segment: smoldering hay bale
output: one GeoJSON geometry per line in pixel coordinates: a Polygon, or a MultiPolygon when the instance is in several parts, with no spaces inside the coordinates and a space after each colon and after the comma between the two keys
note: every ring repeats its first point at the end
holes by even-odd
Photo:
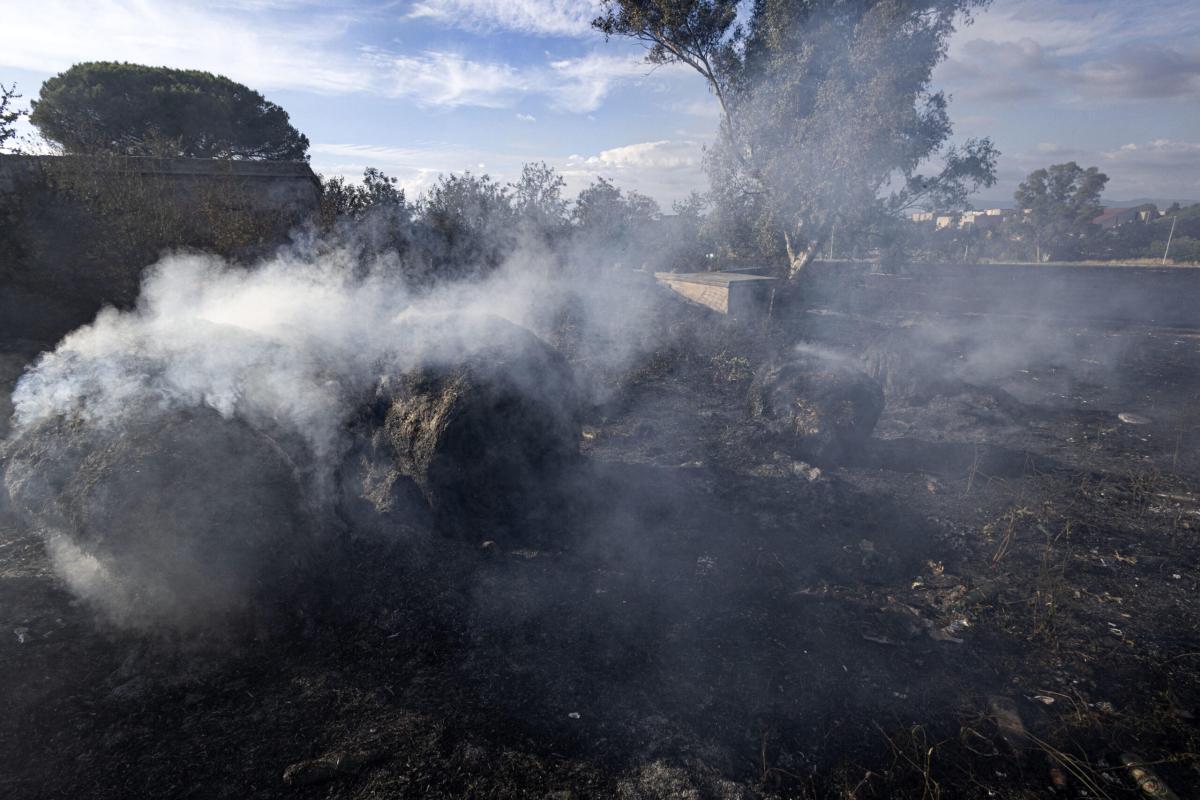
{"type": "Polygon", "coordinates": [[[302,482],[290,457],[271,438],[236,419],[227,419],[210,409],[133,414],[119,426],[107,427],[65,417],[50,418],[17,432],[6,448],[5,484],[13,505],[44,533],[51,559],[72,590],[119,624],[139,628],[201,629],[219,627],[280,604],[299,583],[295,577],[313,551],[314,536],[302,482]]]}
{"type": "MultiPolygon", "coordinates": [[[[437,530],[473,542],[493,540],[503,545],[552,546],[559,542],[569,490],[570,469],[578,461],[583,407],[572,372],[563,356],[523,328],[495,317],[476,324],[480,345],[454,361],[426,364],[381,386],[374,437],[389,444],[395,475],[412,479],[428,503],[437,530]]],[[[392,498],[394,481],[385,469],[382,473],[384,497],[392,498]]]]}
{"type": "Polygon", "coordinates": [[[856,367],[848,358],[816,349],[800,349],[788,359],[769,364],[760,369],[753,380],[750,391],[750,413],[797,456],[820,463],[842,460],[863,446],[871,434],[884,408],[884,394],[879,382],[856,367]]]}

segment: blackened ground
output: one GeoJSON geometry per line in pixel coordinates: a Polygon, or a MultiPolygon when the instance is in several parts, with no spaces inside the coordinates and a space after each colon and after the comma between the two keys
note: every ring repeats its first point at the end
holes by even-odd
{"type": "Polygon", "coordinates": [[[783,323],[779,338],[806,339],[860,357],[893,387],[874,439],[850,464],[816,470],[779,453],[745,421],[744,395],[755,364],[734,340],[652,359],[584,432],[585,468],[562,478],[576,486],[572,542],[560,551],[503,551],[497,546],[420,537],[390,545],[358,540],[331,570],[330,601],[301,637],[248,644],[153,641],[105,629],[52,579],[37,535],[11,522],[0,540],[0,789],[6,797],[950,797],[1052,797],[1052,769],[1068,781],[1064,796],[1137,797],[1118,757],[1134,750],[1184,798],[1200,788],[1200,608],[1196,595],[1200,574],[1200,333],[1186,330],[1051,325],[1030,340],[1030,320],[982,317],[857,318],[808,308],[783,323]],[[288,765],[336,753],[355,755],[353,771],[311,786],[284,785],[288,765]],[[1026,733],[1001,735],[996,697],[1014,703],[1026,733]],[[903,381],[904,370],[940,376],[932,394],[903,381]],[[1022,341],[1032,345],[989,352],[987,343],[1022,341]],[[1120,412],[1139,413],[1149,424],[1121,423],[1120,412]]]}

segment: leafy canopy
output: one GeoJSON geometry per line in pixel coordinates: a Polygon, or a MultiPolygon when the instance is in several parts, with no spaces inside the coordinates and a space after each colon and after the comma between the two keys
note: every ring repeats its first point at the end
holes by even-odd
{"type": "Polygon", "coordinates": [[[112,62],[80,63],[44,82],[29,119],[49,141],[58,143],[69,153],[109,152],[124,155],[144,155],[266,160],[307,160],[308,139],[291,125],[287,112],[248,87],[213,73],[112,62]]]}
{"type": "Polygon", "coordinates": [[[13,107],[15,100],[19,100],[23,96],[17,93],[15,84],[7,87],[0,83],[0,149],[4,148],[10,140],[14,139],[17,135],[16,124],[22,116],[27,115],[26,111],[13,107]]]}
{"type": "Polygon", "coordinates": [[[1025,221],[1032,230],[1037,258],[1041,260],[1043,248],[1049,246],[1051,256],[1056,259],[1077,258],[1087,238],[1098,231],[1092,222],[1103,210],[1100,198],[1109,177],[1095,167],[1083,168],[1073,161],[1033,171],[1018,187],[1014,196],[1018,207],[1026,211],[1025,221]]]}
{"type": "Polygon", "coordinates": [[[721,131],[706,163],[718,205],[752,219],[751,226],[771,237],[782,237],[793,273],[804,265],[837,224],[863,224],[874,215],[898,210],[923,198],[961,198],[974,187],[994,181],[995,149],[987,139],[973,141],[954,151],[945,171],[930,177],[916,176],[917,167],[939,151],[952,133],[945,95],[930,90],[933,69],[946,55],[946,43],[956,24],[989,0],[754,0],[744,24],[738,21],[739,0],[604,0],[603,12],[592,24],[607,36],[627,36],[648,44],[650,62],[688,64],[705,78],[722,108],[721,131]],[[880,200],[880,191],[899,175],[902,188],[888,201],[880,200]]]}

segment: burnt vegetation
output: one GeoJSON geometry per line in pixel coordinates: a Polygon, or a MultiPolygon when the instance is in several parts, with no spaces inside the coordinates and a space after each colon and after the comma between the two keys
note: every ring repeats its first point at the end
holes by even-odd
{"type": "MultiPolygon", "coordinates": [[[[937,264],[940,231],[915,234],[903,215],[927,201],[954,206],[994,180],[996,151],[986,139],[951,147],[947,99],[929,88],[949,33],[983,2],[755,2],[739,23],[736,2],[605,2],[598,31],[646,42],[651,63],[682,62],[699,72],[722,101],[721,132],[708,164],[715,190],[663,212],[652,199],[599,178],[571,199],[560,174],[538,162],[508,183],[469,173],[445,176],[418,198],[377,168],[355,181],[327,177],[303,220],[245,209],[232,176],[186,207],[122,155],[171,136],[80,138],[97,151],[36,175],[43,191],[98,234],[87,276],[27,270],[22,229],[10,225],[4,290],[36,307],[69,297],[72,312],[38,330],[7,322],[0,352],[5,407],[0,452],[0,789],[6,797],[171,797],[924,798],[1133,797],[1168,784],[1183,798],[1200,786],[1200,543],[1200,316],[1177,297],[1196,285],[1190,270],[937,264]],[[653,273],[700,271],[702,264],[776,276],[766,302],[737,319],[683,299],[653,273]],[[857,263],[819,259],[836,229],[857,263]]],[[[1018,192],[1030,209],[993,241],[1066,259],[1113,240],[1090,223],[1105,175],[1070,164],[1033,173],[1018,192]]],[[[85,64],[127,79],[210,83],[204,75],[85,64]]],[[[70,99],[60,75],[37,109],[70,99]]]]}

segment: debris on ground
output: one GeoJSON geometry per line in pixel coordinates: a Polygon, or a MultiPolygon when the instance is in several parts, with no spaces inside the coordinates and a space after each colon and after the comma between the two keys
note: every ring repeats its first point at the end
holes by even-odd
{"type": "Polygon", "coordinates": [[[377,750],[359,753],[334,752],[314,759],[294,763],[285,769],[282,778],[285,785],[294,786],[305,786],[329,781],[341,777],[349,777],[359,775],[368,767],[386,760],[390,755],[387,751],[377,750]]]}
{"type": "Polygon", "coordinates": [[[1140,790],[1147,797],[1156,800],[1179,800],[1179,798],[1145,762],[1141,757],[1133,753],[1124,753],[1121,757],[1121,761],[1140,790]]]}
{"type": "Polygon", "coordinates": [[[750,414],[800,458],[810,459],[820,464],[835,462],[860,449],[870,436],[884,408],[883,390],[878,382],[856,367],[849,359],[816,348],[798,351],[792,360],[765,366],[757,373],[750,388],[750,414]]]}
{"type": "Polygon", "coordinates": [[[1021,718],[1016,704],[1011,698],[1000,695],[993,695],[988,698],[988,706],[991,718],[997,726],[998,732],[1001,738],[1015,755],[1020,755],[1024,753],[1029,737],[1028,733],[1021,718]]]}

